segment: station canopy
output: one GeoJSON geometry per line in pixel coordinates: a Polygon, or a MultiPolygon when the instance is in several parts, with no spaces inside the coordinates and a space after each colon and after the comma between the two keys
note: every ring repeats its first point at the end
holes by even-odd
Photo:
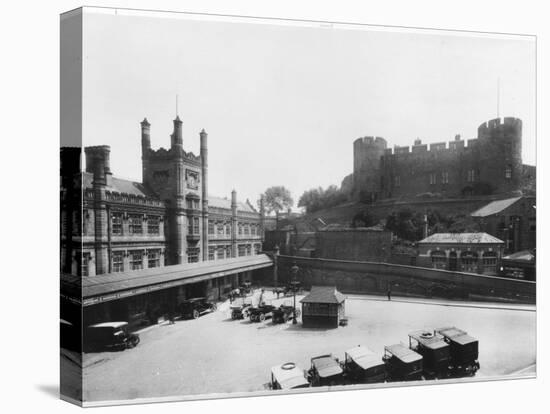
{"type": "Polygon", "coordinates": [[[199,282],[223,276],[272,266],[272,259],[264,253],[257,255],[240,257],[216,261],[208,261],[152,268],[127,272],[108,273],[95,276],[83,277],[73,275],[63,274],[61,278],[61,291],[71,299],[81,300],[83,307],[99,303],[177,286],[199,282]]]}

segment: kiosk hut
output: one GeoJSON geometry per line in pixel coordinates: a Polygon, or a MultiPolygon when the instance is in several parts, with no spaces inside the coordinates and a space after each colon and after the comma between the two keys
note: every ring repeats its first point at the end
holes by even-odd
{"type": "Polygon", "coordinates": [[[346,297],[342,294],[333,286],[312,286],[310,293],[301,300],[302,308],[302,321],[304,327],[338,327],[341,319],[345,318],[345,301],[346,297]]]}

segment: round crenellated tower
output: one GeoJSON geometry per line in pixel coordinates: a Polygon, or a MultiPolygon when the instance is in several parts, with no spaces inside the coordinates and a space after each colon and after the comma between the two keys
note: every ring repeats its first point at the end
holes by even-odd
{"type": "Polygon", "coordinates": [[[493,193],[501,193],[514,192],[520,190],[521,186],[522,162],[522,122],[520,119],[511,117],[493,119],[482,124],[478,128],[479,154],[479,182],[489,184],[493,193]]]}
{"type": "Polygon", "coordinates": [[[356,198],[360,198],[363,201],[374,201],[377,197],[380,191],[380,160],[384,153],[387,147],[387,143],[385,139],[381,137],[366,136],[355,140],[353,145],[354,155],[353,184],[353,193],[356,198]]]}

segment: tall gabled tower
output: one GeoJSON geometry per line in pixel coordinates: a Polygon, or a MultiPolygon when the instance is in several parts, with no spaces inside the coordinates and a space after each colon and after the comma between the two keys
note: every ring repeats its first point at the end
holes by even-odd
{"type": "Polygon", "coordinates": [[[167,204],[166,230],[167,244],[167,264],[180,264],[190,262],[198,262],[207,258],[207,246],[204,242],[207,237],[207,188],[205,180],[207,180],[207,132],[201,131],[201,154],[197,156],[183,149],[182,122],[177,115],[173,122],[173,131],[171,135],[171,145],[169,150],[162,148],[155,151],[150,148],[150,124],[146,119],[141,123],[142,131],[142,145],[143,183],[167,204]]]}

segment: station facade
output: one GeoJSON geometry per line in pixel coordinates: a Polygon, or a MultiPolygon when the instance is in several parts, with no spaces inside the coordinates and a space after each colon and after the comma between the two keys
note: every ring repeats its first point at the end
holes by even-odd
{"type": "Polygon", "coordinates": [[[261,265],[249,266],[244,259],[261,255],[264,232],[264,217],[263,200],[259,212],[247,199],[244,203],[237,199],[237,192],[233,190],[230,197],[217,197],[208,194],[208,135],[203,129],[200,133],[200,155],[185,151],[183,147],[182,121],[176,116],[169,149],[162,148],[155,150],[151,149],[150,124],[146,118],[141,122],[142,182],[119,178],[113,175],[110,165],[110,147],[106,145],[85,147],[85,169],[81,171],[81,148],[61,148],[61,273],[74,282],[74,277],[83,281],[82,299],[86,300],[86,286],[91,283],[101,285],[100,280],[111,280],[111,284],[104,284],[104,291],[97,291],[93,305],[106,304],[101,312],[96,310],[92,314],[113,314],[121,317],[142,314],[151,306],[158,307],[162,303],[177,303],[190,297],[203,296],[218,299],[243,281],[252,279],[251,270],[272,265],[264,254],[261,265]],[[125,284],[151,273],[156,276],[146,291],[128,290],[125,284]],[[189,267],[195,268],[200,272],[189,279],[184,272],[189,267]],[[200,264],[207,262],[220,264],[215,271],[200,264]],[[181,282],[167,286],[166,280],[174,277],[181,282]],[[120,291],[111,292],[112,283],[120,285],[120,291]],[[116,301],[100,298],[115,294],[116,301]],[[223,263],[234,263],[225,270],[223,263]]]}

